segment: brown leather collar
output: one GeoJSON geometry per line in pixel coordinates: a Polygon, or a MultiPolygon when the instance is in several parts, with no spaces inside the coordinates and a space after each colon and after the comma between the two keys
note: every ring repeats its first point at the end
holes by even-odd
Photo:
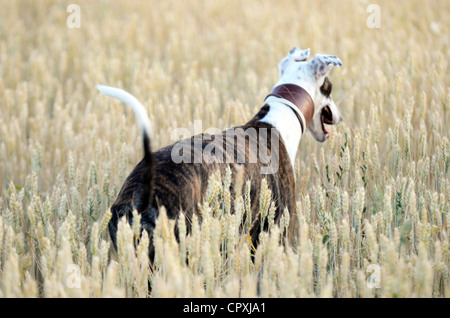
{"type": "MultiPolygon", "coordinates": [[[[305,122],[306,126],[308,126],[312,119],[314,114],[314,103],[311,97],[307,91],[301,87],[297,85],[293,84],[283,84],[278,86],[274,87],[270,94],[266,97],[273,96],[280,98],[285,99],[289,101],[297,107],[303,115],[305,122]]],[[[302,128],[302,132],[304,133],[306,127],[303,127],[303,123],[301,119],[299,114],[293,109],[292,109],[296,115],[299,121],[302,128]]]]}

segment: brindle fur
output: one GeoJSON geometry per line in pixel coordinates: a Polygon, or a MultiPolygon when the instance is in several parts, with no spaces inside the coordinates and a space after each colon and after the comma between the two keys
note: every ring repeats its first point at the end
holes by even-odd
{"type": "MultiPolygon", "coordinates": [[[[141,220],[142,228],[148,232],[150,239],[149,255],[152,260],[154,256],[152,236],[158,214],[158,206],[164,206],[170,219],[177,220],[182,210],[187,220],[187,230],[190,232],[192,216],[194,212],[200,221],[201,219],[198,209],[198,204],[204,201],[209,178],[212,174],[218,170],[224,175],[226,167],[230,166],[232,170],[233,182],[237,172],[237,165],[243,165],[244,180],[251,180],[251,207],[253,224],[249,233],[253,243],[256,247],[261,229],[261,220],[257,215],[259,211],[259,198],[262,178],[266,178],[276,205],[275,222],[277,222],[286,207],[291,214],[295,207],[295,189],[294,172],[285,146],[276,129],[271,125],[259,121],[269,112],[269,106],[265,105],[260,110],[247,124],[235,128],[241,128],[245,132],[250,128],[255,128],[256,134],[246,134],[245,148],[236,146],[237,137],[234,138],[234,153],[226,152],[226,138],[221,144],[209,135],[202,134],[183,141],[192,143],[191,157],[194,157],[194,139],[202,136],[202,150],[210,143],[215,142],[216,149],[223,152],[233,162],[237,162],[238,155],[245,149],[245,164],[215,162],[211,163],[175,163],[172,159],[171,155],[175,142],[150,154],[149,141],[144,139],[145,150],[144,159],[140,161],[127,178],[116,200],[111,207],[112,217],[109,223],[109,230],[114,246],[117,247],[116,243],[117,226],[119,218],[125,216],[132,222],[132,213],[133,205],[141,214],[141,220]],[[271,174],[261,175],[261,164],[259,155],[255,156],[258,162],[249,164],[249,146],[252,142],[262,148],[262,153],[278,160],[278,172],[271,174]],[[258,144],[260,129],[266,129],[268,137],[272,130],[278,141],[278,149],[271,144],[271,138],[267,138],[267,144],[258,144]],[[148,202],[141,197],[148,196],[148,202]]],[[[267,221],[263,226],[263,230],[267,230],[267,221]]],[[[231,191],[234,197],[234,190],[232,186],[231,191]]]]}

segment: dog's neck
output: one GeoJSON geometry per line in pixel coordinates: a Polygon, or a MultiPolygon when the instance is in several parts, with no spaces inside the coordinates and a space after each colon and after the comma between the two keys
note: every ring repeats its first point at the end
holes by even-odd
{"type": "Polygon", "coordinates": [[[303,132],[312,120],[314,113],[314,103],[309,93],[302,87],[295,84],[288,83],[275,86],[270,93],[266,98],[266,100],[274,97],[280,99],[282,103],[290,106],[298,118],[303,132]]]}
{"type": "Polygon", "coordinates": [[[295,158],[302,135],[311,121],[314,114],[314,103],[309,92],[299,85],[287,83],[283,83],[274,87],[270,94],[266,97],[265,104],[269,106],[269,112],[260,121],[268,123],[274,126],[279,132],[286,146],[293,169],[295,166],[295,158]]]}
{"type": "Polygon", "coordinates": [[[270,107],[266,115],[262,118],[259,121],[271,124],[273,126],[277,129],[280,134],[287,149],[293,170],[295,166],[295,160],[298,148],[301,138],[303,132],[301,124],[293,110],[280,99],[268,99],[264,103],[270,107]]]}

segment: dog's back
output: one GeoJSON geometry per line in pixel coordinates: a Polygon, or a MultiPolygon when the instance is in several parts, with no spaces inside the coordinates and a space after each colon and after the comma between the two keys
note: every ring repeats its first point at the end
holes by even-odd
{"type": "MultiPolygon", "coordinates": [[[[193,213],[201,220],[197,204],[204,202],[209,179],[215,172],[220,171],[221,175],[225,175],[226,166],[232,169],[232,185],[230,190],[233,198],[236,190],[233,186],[240,165],[243,167],[243,180],[251,180],[251,199],[252,222],[250,234],[254,245],[257,245],[258,236],[261,230],[261,218],[257,216],[259,212],[259,201],[262,178],[266,178],[272,192],[272,198],[277,198],[276,205],[275,222],[277,222],[285,208],[293,212],[295,205],[295,184],[293,170],[284,144],[277,131],[272,125],[259,121],[267,111],[267,107],[263,107],[247,124],[226,130],[217,135],[201,134],[172,144],[148,154],[150,147],[144,147],[144,157],[128,176],[111,209],[113,215],[109,225],[110,234],[115,246],[116,244],[117,223],[120,217],[126,216],[131,222],[133,207],[140,211],[142,229],[146,229],[151,239],[160,207],[164,206],[170,219],[178,220],[180,212],[184,213],[187,223],[187,229],[189,234],[193,213]],[[269,164],[276,166],[276,172],[261,175],[262,168],[269,164]],[[150,196],[147,207],[137,208],[143,200],[141,196],[150,196]]],[[[149,253],[152,259],[154,252],[151,243],[149,253]]],[[[247,221],[245,214],[242,225],[247,221]]],[[[262,227],[267,229],[267,221],[262,227]]]]}

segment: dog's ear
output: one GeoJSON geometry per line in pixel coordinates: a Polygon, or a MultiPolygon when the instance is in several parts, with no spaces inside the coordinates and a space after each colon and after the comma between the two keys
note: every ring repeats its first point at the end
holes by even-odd
{"type": "Polygon", "coordinates": [[[325,77],[329,72],[331,70],[332,66],[336,66],[338,67],[342,66],[342,61],[337,57],[333,55],[317,54],[308,62],[308,63],[313,72],[314,76],[317,81],[323,81],[325,77]]]}
{"type": "Polygon", "coordinates": [[[289,51],[289,52],[287,56],[282,60],[280,62],[278,65],[279,74],[280,78],[283,74],[286,68],[290,63],[295,62],[300,62],[304,61],[308,58],[310,53],[310,49],[309,48],[304,50],[299,49],[295,47],[289,51]]]}

